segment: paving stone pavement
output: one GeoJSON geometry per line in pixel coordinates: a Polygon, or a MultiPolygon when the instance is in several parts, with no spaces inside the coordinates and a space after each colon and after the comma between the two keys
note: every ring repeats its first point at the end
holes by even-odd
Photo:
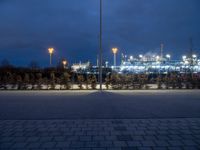
{"type": "Polygon", "coordinates": [[[0,120],[0,150],[74,150],[78,149],[83,150],[196,150],[200,149],[200,118],[185,118],[181,119],[103,119],[81,120],[0,120]]]}

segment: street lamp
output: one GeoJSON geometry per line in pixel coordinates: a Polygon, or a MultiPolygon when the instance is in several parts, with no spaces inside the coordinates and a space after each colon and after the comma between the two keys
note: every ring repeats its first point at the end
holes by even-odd
{"type": "Polygon", "coordinates": [[[192,56],[193,58],[197,58],[197,55],[193,54],[192,56]]]}
{"type": "Polygon", "coordinates": [[[167,54],[166,57],[169,61],[171,57],[171,55],[167,54]]]}
{"type": "Polygon", "coordinates": [[[112,48],[112,51],[114,55],[114,66],[116,66],[116,55],[118,51],[118,49],[116,48],[112,48]]]}
{"type": "Polygon", "coordinates": [[[156,61],[160,61],[160,56],[156,56],[156,61]]]}
{"type": "Polygon", "coordinates": [[[129,59],[132,63],[134,57],[131,55],[129,59]]]}
{"type": "Polygon", "coordinates": [[[125,63],[127,60],[127,55],[125,55],[125,63]]]}
{"type": "Polygon", "coordinates": [[[100,91],[102,91],[102,0],[100,0],[100,28],[99,33],[100,31],[99,42],[99,79],[100,87],[100,91]]]}
{"type": "MultiPolygon", "coordinates": [[[[197,56],[198,55],[193,54],[192,57],[192,65],[196,64],[197,56]]],[[[193,65],[193,67],[194,67],[194,66],[193,65]]]]}
{"type": "Polygon", "coordinates": [[[141,54],[139,56],[141,62],[143,59],[143,55],[141,54]]]}
{"type": "Polygon", "coordinates": [[[67,62],[68,61],[64,60],[62,62],[64,70],[66,68],[67,62]]]}
{"type": "Polygon", "coordinates": [[[54,48],[48,48],[48,51],[50,55],[50,67],[52,64],[52,55],[54,52],[54,48]]]}
{"type": "Polygon", "coordinates": [[[105,63],[107,69],[108,67],[108,63],[110,62],[107,61],[105,63]]]}

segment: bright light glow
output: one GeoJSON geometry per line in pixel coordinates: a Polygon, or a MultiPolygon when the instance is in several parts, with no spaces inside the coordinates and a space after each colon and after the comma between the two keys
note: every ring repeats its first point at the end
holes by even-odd
{"type": "Polygon", "coordinates": [[[189,61],[185,61],[185,64],[189,64],[189,61]]]}
{"type": "Polygon", "coordinates": [[[144,56],[140,54],[139,57],[140,58],[142,58],[144,56]]]}
{"type": "Polygon", "coordinates": [[[116,48],[112,48],[112,51],[115,55],[118,51],[118,49],[116,48]]]}
{"type": "Polygon", "coordinates": [[[192,56],[193,58],[197,58],[197,55],[193,54],[192,56]]]}
{"type": "Polygon", "coordinates": [[[64,60],[62,62],[64,66],[68,63],[66,62],[68,61],[64,60]]]}
{"type": "Polygon", "coordinates": [[[185,56],[182,56],[183,61],[184,60],[188,57],[184,55],[185,56]]]}
{"type": "Polygon", "coordinates": [[[107,68],[108,66],[109,62],[107,61],[105,62],[106,66],[107,68]]]}
{"type": "Polygon", "coordinates": [[[156,56],[157,61],[159,59],[161,58],[158,56],[156,56]]]}
{"type": "Polygon", "coordinates": [[[54,48],[48,48],[48,50],[49,54],[53,54],[54,50],[54,48]]]}
{"type": "Polygon", "coordinates": [[[170,58],[172,57],[168,54],[167,53],[166,58],[170,58]]]}
{"type": "Polygon", "coordinates": [[[133,56],[130,56],[130,60],[133,60],[133,56]]]}

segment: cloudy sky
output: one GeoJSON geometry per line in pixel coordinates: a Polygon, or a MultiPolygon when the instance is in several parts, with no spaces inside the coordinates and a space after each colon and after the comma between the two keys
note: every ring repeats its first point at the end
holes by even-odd
{"type": "MultiPolygon", "coordinates": [[[[95,64],[98,52],[99,22],[99,0],[0,0],[0,60],[7,59],[13,64],[26,66],[32,60],[36,61],[42,66],[47,66],[49,61],[47,48],[53,46],[56,51],[54,55],[54,65],[61,58],[66,58],[70,63],[89,60],[95,64]]],[[[104,60],[108,60],[112,63],[112,58],[111,47],[119,47],[119,53],[125,53],[135,55],[142,53],[153,52],[159,52],[159,46],[162,41],[165,46],[165,53],[170,53],[174,59],[178,59],[180,55],[188,53],[190,47],[189,40],[192,36],[194,49],[199,55],[200,47],[200,0],[103,0],[103,49],[104,60]]]]}

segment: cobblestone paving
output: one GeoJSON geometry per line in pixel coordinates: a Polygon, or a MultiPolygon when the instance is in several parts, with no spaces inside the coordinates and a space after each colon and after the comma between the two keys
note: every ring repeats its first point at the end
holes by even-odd
{"type": "Polygon", "coordinates": [[[67,150],[73,150],[77,149],[84,150],[196,150],[200,149],[200,118],[188,118],[184,119],[123,119],[115,120],[110,119],[78,120],[0,120],[0,150],[67,150]]]}

